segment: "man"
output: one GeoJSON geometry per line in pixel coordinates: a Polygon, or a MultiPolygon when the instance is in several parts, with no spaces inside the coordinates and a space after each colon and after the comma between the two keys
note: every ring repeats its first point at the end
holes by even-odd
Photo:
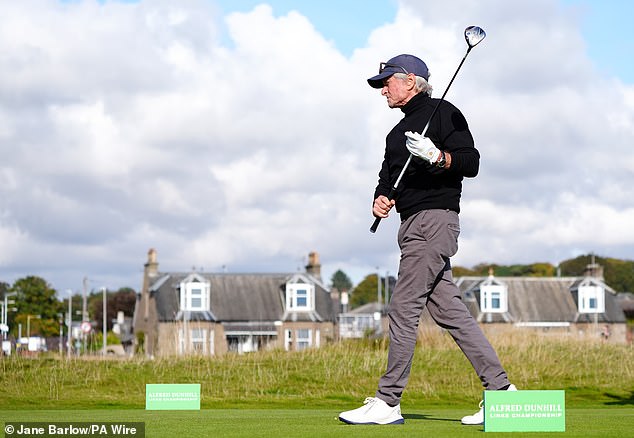
{"type": "MultiPolygon", "coordinates": [[[[426,138],[420,135],[439,99],[432,99],[428,68],[422,60],[412,55],[402,54],[380,64],[379,74],[367,80],[370,86],[380,89],[390,108],[400,108],[405,115],[387,136],[385,153],[374,197],[372,212],[375,217],[386,218],[393,206],[400,215],[401,223],[398,234],[398,241],[401,252],[398,280],[392,295],[388,311],[390,343],[386,373],[380,378],[375,397],[368,397],[361,408],[340,413],[339,420],[351,424],[400,424],[404,422],[400,409],[400,400],[409,377],[421,314],[425,306],[437,325],[447,330],[472,364],[486,390],[515,390],[492,347],[462,301],[460,291],[453,282],[450,259],[457,251],[457,239],[460,231],[458,216],[463,177],[475,177],[478,173],[480,157],[465,119],[459,110],[444,100],[429,125],[426,138]],[[388,194],[410,154],[414,157],[400,184],[399,192],[394,199],[388,199],[388,194]]],[[[481,408],[476,414],[462,418],[462,424],[483,424],[483,412],[481,408]]]]}

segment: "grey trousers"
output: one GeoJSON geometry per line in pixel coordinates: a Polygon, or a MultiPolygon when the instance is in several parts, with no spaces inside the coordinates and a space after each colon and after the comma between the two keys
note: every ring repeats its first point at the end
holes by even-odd
{"type": "Polygon", "coordinates": [[[403,221],[399,229],[398,240],[401,256],[397,282],[390,301],[388,316],[390,341],[387,370],[380,379],[376,396],[390,405],[398,405],[409,377],[417,336],[419,320],[425,305],[436,323],[450,334],[473,366],[485,389],[496,390],[509,384],[508,378],[493,348],[462,301],[460,291],[453,281],[449,259],[458,251],[457,241],[460,230],[458,213],[448,210],[425,210],[403,221]]]}

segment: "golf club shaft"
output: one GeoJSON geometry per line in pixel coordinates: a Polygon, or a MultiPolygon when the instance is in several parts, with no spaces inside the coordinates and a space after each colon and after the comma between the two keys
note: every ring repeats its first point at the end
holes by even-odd
{"type": "MultiPolygon", "coordinates": [[[[459,65],[441,97],[436,104],[422,132],[422,136],[425,137],[431,121],[437,112],[447,93],[472,48],[473,47],[469,46],[459,65]]],[[[398,187],[411,161],[413,156],[410,154],[399,175],[388,195],[388,199],[393,200],[397,193],[398,187]]],[[[380,223],[382,218],[376,217],[370,228],[370,233],[375,233],[380,223]]]]}

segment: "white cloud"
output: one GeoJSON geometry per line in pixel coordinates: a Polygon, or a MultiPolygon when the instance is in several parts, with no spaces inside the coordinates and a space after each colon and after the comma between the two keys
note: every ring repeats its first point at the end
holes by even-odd
{"type": "Polygon", "coordinates": [[[209,1],[143,1],[138,4],[87,1],[64,3],[29,0],[3,3],[0,24],[0,170],[0,238],[2,242],[0,280],[9,281],[28,274],[42,275],[60,289],[79,288],[85,275],[112,286],[138,286],[147,248],[157,248],[162,269],[190,269],[192,265],[212,270],[285,271],[303,267],[308,251],[320,251],[325,278],[341,267],[357,281],[376,268],[395,274],[399,256],[395,241],[397,217],[383,221],[376,235],[369,234],[371,197],[382,157],[384,136],[402,114],[386,107],[384,99],[364,81],[376,71],[379,62],[406,51],[420,55],[429,65],[437,96],[441,94],[467,48],[461,33],[466,25],[480,24],[489,37],[471,53],[447,97],[465,112],[483,157],[480,176],[464,182],[462,247],[454,263],[559,261],[585,250],[623,258],[631,257],[634,237],[626,228],[634,218],[630,204],[634,159],[630,145],[634,129],[634,89],[611,78],[601,77],[585,54],[575,13],[550,0],[514,3],[490,0],[444,3],[403,1],[395,21],[374,30],[367,43],[347,59],[297,11],[277,17],[269,5],[221,17],[209,1]],[[220,36],[224,25],[231,43],[220,36]]]}

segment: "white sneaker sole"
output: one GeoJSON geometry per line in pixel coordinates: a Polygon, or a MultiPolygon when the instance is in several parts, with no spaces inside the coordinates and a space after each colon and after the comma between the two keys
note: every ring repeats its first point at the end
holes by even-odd
{"type": "Polygon", "coordinates": [[[403,418],[397,419],[391,422],[382,423],[372,422],[356,422],[349,420],[346,419],[342,417],[337,418],[342,422],[347,424],[354,425],[389,425],[400,424],[404,424],[404,420],[403,418]]]}
{"type": "MultiPolygon", "coordinates": [[[[482,410],[479,412],[473,415],[463,417],[461,420],[461,424],[470,426],[479,425],[484,425],[484,414],[482,410]]],[[[506,391],[517,391],[515,384],[510,384],[509,388],[506,389],[506,391]]]]}

